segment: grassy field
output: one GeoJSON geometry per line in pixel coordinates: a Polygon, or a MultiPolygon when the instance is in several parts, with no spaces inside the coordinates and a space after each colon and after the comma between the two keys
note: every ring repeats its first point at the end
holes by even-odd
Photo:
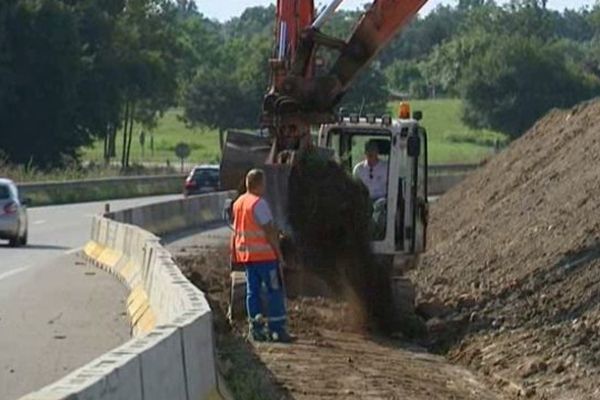
{"type": "MultiPolygon", "coordinates": [[[[504,141],[504,136],[487,130],[474,130],[466,127],[460,118],[462,104],[460,100],[452,99],[411,101],[413,110],[422,110],[424,114],[423,124],[427,129],[429,136],[429,145],[430,163],[434,164],[447,163],[464,163],[477,162],[489,155],[493,150],[493,144],[496,139],[504,141]]],[[[217,131],[202,128],[188,129],[178,117],[180,110],[171,110],[166,114],[153,131],[154,141],[154,152],[150,152],[150,138],[147,134],[144,156],[139,141],[140,127],[136,127],[132,147],[132,163],[152,162],[156,164],[165,165],[168,159],[172,166],[178,165],[178,161],[174,153],[175,146],[180,142],[188,143],[192,149],[191,156],[186,160],[186,164],[204,163],[213,163],[219,161],[219,140],[217,131]]],[[[102,143],[97,143],[95,147],[84,150],[84,160],[102,162],[102,143]]],[[[118,140],[117,151],[120,155],[121,144],[118,140]]],[[[395,115],[396,104],[392,104],[391,108],[395,115]]]]}
{"type": "MultiPolygon", "coordinates": [[[[427,129],[428,135],[430,164],[463,163],[471,163],[478,162],[494,152],[494,143],[497,138],[502,144],[506,142],[506,136],[489,130],[480,130],[468,128],[461,120],[462,102],[458,99],[440,99],[438,100],[423,100],[410,102],[412,109],[423,111],[422,125],[427,129]]],[[[391,109],[395,115],[397,108],[397,104],[392,104],[391,109]]]]}
{"type": "MultiPolygon", "coordinates": [[[[167,112],[152,132],[154,139],[154,151],[152,152],[150,146],[151,139],[150,134],[146,134],[145,147],[143,155],[139,137],[141,126],[135,125],[131,151],[131,164],[150,162],[165,165],[168,159],[172,165],[178,165],[179,161],[174,152],[176,145],[181,142],[187,143],[191,148],[191,156],[186,160],[186,164],[205,163],[213,163],[218,161],[219,155],[219,137],[217,131],[206,128],[189,129],[178,117],[183,113],[179,110],[174,109],[167,112]]],[[[98,142],[93,148],[84,149],[83,159],[89,161],[102,162],[102,143],[98,142]]],[[[122,137],[120,131],[117,142],[117,154],[121,155],[122,143],[122,137]]],[[[117,157],[117,162],[121,159],[117,157]]]]}

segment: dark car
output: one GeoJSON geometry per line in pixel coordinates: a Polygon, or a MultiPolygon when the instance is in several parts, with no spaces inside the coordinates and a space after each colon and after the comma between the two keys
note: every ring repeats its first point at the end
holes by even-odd
{"type": "Polygon", "coordinates": [[[201,165],[193,168],[185,181],[184,190],[184,195],[187,196],[217,191],[219,190],[220,183],[219,172],[219,166],[211,165],[201,165]]]}

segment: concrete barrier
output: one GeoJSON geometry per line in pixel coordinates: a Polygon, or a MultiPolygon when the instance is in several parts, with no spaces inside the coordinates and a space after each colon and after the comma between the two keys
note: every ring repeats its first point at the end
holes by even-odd
{"type": "MultiPolygon", "coordinates": [[[[185,175],[165,175],[163,176],[141,176],[104,178],[56,182],[22,183],[18,184],[21,195],[31,199],[35,206],[81,202],[156,195],[172,194],[182,192],[185,175]]],[[[477,168],[479,164],[450,164],[446,165],[429,165],[429,185],[435,188],[435,196],[443,193],[437,186],[440,179],[444,181],[447,177],[451,182],[456,182],[456,176],[464,176],[477,168]]],[[[443,185],[439,187],[447,189],[448,185],[443,185]]]]}
{"type": "Polygon", "coordinates": [[[95,217],[91,229],[91,240],[84,249],[85,255],[91,262],[117,276],[131,291],[127,301],[127,310],[132,326],[133,340],[105,354],[59,381],[24,397],[20,400],[184,400],[220,399],[215,362],[212,313],[204,295],[184,277],[166,249],[161,246],[159,238],[147,230],[164,233],[193,227],[218,220],[225,200],[230,197],[231,193],[217,193],[168,203],[155,207],[146,207],[95,217]],[[198,216],[177,219],[177,214],[188,212],[198,216]],[[137,226],[126,222],[135,222],[141,225],[137,226]]]}
{"type": "Polygon", "coordinates": [[[479,168],[482,164],[472,164],[439,164],[429,165],[429,175],[444,175],[461,174],[465,174],[475,170],[479,168]]]}
{"type": "Polygon", "coordinates": [[[430,196],[439,196],[443,194],[466,178],[469,174],[460,173],[450,175],[434,175],[428,177],[428,191],[430,196]]]}
{"type": "Polygon", "coordinates": [[[162,235],[168,233],[187,229],[199,226],[220,219],[222,215],[222,210],[224,199],[233,196],[233,192],[222,192],[215,195],[197,196],[165,202],[113,212],[106,214],[107,218],[120,222],[140,227],[157,235],[162,235]]]}

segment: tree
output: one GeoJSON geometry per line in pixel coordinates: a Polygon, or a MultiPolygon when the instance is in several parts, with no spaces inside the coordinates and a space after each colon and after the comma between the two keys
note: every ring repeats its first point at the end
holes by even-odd
{"type": "Polygon", "coordinates": [[[77,160],[80,148],[91,144],[95,138],[104,138],[105,159],[114,154],[116,137],[119,127],[123,129],[123,165],[128,166],[134,120],[147,123],[176,102],[179,54],[176,37],[175,6],[166,0],[105,0],[100,2],[93,0],[70,1],[54,0],[10,0],[0,3],[0,123],[3,128],[3,149],[10,161],[18,163],[32,163],[39,166],[59,166],[66,160],[77,160]]]}
{"type": "Polygon", "coordinates": [[[428,60],[424,63],[422,68],[425,79],[430,86],[434,87],[437,93],[455,96],[459,94],[458,86],[462,79],[467,68],[472,59],[475,55],[485,51],[498,38],[494,35],[488,34],[484,29],[473,29],[467,33],[455,37],[442,45],[435,48],[431,53],[428,60]]]}
{"type": "Polygon", "coordinates": [[[553,107],[569,107],[580,101],[599,93],[600,86],[598,80],[584,73],[580,66],[567,63],[560,48],[545,44],[539,39],[516,36],[506,36],[500,38],[484,52],[474,56],[464,76],[462,84],[462,94],[465,101],[465,119],[470,125],[495,129],[515,137],[519,136],[537,120],[553,107]]]}
{"type": "Polygon", "coordinates": [[[487,0],[459,0],[458,5],[458,9],[461,10],[470,10],[485,5],[486,1],[487,0]]]}
{"type": "Polygon", "coordinates": [[[223,28],[225,35],[229,38],[245,38],[260,35],[264,37],[271,37],[275,23],[276,9],[274,5],[271,5],[267,7],[250,7],[246,8],[240,17],[233,18],[224,24],[223,28]]]}
{"type": "Polygon", "coordinates": [[[386,86],[385,76],[377,64],[362,72],[355,83],[341,101],[340,107],[351,113],[360,113],[361,115],[370,114],[376,114],[381,115],[386,112],[389,95],[386,86]]]}
{"type": "Polygon", "coordinates": [[[137,0],[129,3],[125,13],[119,19],[116,29],[114,45],[116,62],[119,67],[119,82],[121,93],[122,115],[122,146],[121,163],[123,168],[129,168],[135,121],[151,125],[154,119],[175,103],[178,85],[177,74],[180,70],[178,53],[180,49],[176,40],[177,28],[177,10],[169,2],[161,0],[137,0]]]}
{"type": "Polygon", "coordinates": [[[600,37],[586,44],[584,48],[585,53],[583,61],[585,70],[590,74],[594,76],[600,80],[600,37]]]}
{"type": "Polygon", "coordinates": [[[398,60],[385,69],[385,76],[389,88],[393,90],[406,93],[410,93],[411,85],[414,85],[424,83],[423,76],[419,67],[419,64],[413,61],[398,60]]]}
{"type": "Polygon", "coordinates": [[[447,6],[439,6],[423,18],[419,17],[415,18],[390,44],[381,54],[379,58],[383,68],[387,67],[397,60],[409,60],[420,61],[426,58],[435,47],[440,45],[451,38],[457,33],[466,14],[463,10],[447,6]]]}
{"type": "Polygon", "coordinates": [[[218,56],[219,63],[213,64],[199,64],[194,78],[189,85],[184,96],[184,115],[189,124],[209,126],[223,131],[228,128],[253,128],[258,126],[262,105],[262,101],[269,84],[268,60],[272,50],[272,33],[265,25],[268,16],[268,26],[272,26],[274,8],[265,8],[259,7],[246,10],[241,17],[233,20],[224,26],[229,38],[221,47],[218,56]]]}
{"type": "Polygon", "coordinates": [[[92,135],[81,124],[81,118],[77,111],[78,95],[78,82],[82,73],[82,65],[78,56],[82,44],[78,33],[76,17],[67,6],[57,0],[2,2],[0,15],[2,28],[0,70],[6,78],[1,80],[0,97],[0,124],[3,130],[2,147],[11,162],[32,163],[43,166],[60,164],[67,158],[75,158],[80,147],[91,143],[92,135]]]}
{"type": "Polygon", "coordinates": [[[249,117],[248,102],[244,101],[244,95],[241,89],[229,73],[218,69],[201,69],[187,91],[184,103],[184,114],[187,121],[193,125],[202,124],[222,131],[229,128],[244,128],[258,124],[258,113],[253,120],[249,117]]]}

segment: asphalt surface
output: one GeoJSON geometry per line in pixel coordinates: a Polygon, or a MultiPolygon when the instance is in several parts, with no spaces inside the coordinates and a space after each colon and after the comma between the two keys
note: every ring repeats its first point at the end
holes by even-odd
{"type": "MultiPolygon", "coordinates": [[[[89,238],[91,218],[104,210],[105,201],[70,205],[33,208],[29,209],[29,245],[22,248],[9,248],[4,242],[0,244],[0,400],[12,400],[52,382],[129,339],[129,325],[125,312],[126,289],[115,279],[103,271],[85,266],[77,254],[89,238]]],[[[123,200],[109,201],[112,211],[172,199],[180,197],[174,195],[123,200]]]]}

